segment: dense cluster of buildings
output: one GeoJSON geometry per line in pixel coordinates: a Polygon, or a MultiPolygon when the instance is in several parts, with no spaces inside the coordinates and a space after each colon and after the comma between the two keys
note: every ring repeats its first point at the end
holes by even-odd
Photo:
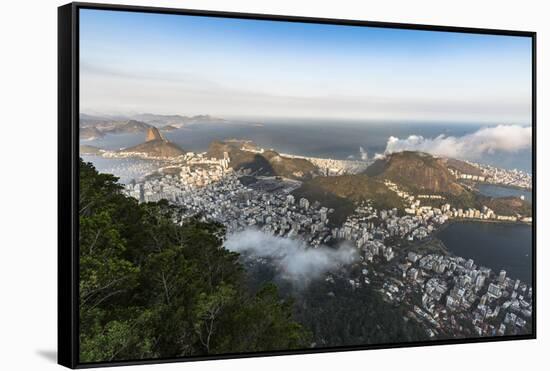
{"type": "Polygon", "coordinates": [[[358,249],[366,250],[365,259],[370,262],[374,256],[378,255],[377,251],[381,248],[384,255],[389,262],[393,257],[393,253],[386,251],[382,241],[392,238],[412,240],[422,239],[426,237],[440,225],[446,221],[447,217],[441,213],[433,213],[432,211],[417,215],[406,215],[400,216],[397,209],[387,210],[376,210],[368,201],[357,208],[352,216],[348,217],[341,227],[336,227],[332,229],[332,234],[334,238],[342,239],[352,241],[358,249]],[[378,250],[373,250],[375,246],[378,250]]]}
{"type": "Polygon", "coordinates": [[[186,192],[190,192],[221,180],[230,169],[228,155],[221,159],[207,158],[200,154],[196,154],[189,152],[183,156],[164,162],[162,167],[157,167],[159,174],[168,168],[177,169],[177,172],[173,174],[166,174],[160,177],[149,176],[139,182],[130,182],[124,186],[126,194],[137,199],[141,202],[155,202],[165,199],[173,203],[177,203],[186,192]]]}
{"type": "Polygon", "coordinates": [[[328,243],[332,238],[331,230],[328,225],[329,216],[334,210],[322,206],[317,202],[310,203],[306,198],[297,199],[290,193],[301,184],[291,180],[275,179],[275,177],[260,177],[252,184],[244,185],[240,179],[243,175],[226,166],[222,159],[219,163],[211,163],[209,167],[204,167],[205,161],[201,162],[199,167],[189,162],[183,167],[179,176],[165,175],[149,179],[139,183],[126,185],[125,193],[145,203],[164,199],[181,206],[188,216],[199,214],[208,219],[220,222],[225,225],[229,233],[252,227],[256,227],[271,235],[294,237],[299,235],[314,247],[328,243]]]}
{"type": "MultiPolygon", "coordinates": [[[[421,324],[429,337],[484,336],[491,336],[520,333],[528,331],[532,314],[533,289],[527,283],[507,277],[503,269],[497,276],[491,269],[476,265],[473,260],[446,254],[438,254],[430,253],[423,255],[410,250],[396,250],[385,244],[388,234],[386,221],[396,217],[390,213],[376,216],[372,207],[364,207],[364,211],[370,213],[366,220],[379,218],[381,223],[375,227],[373,221],[369,221],[362,227],[371,231],[361,234],[360,223],[346,223],[351,229],[345,227],[345,232],[341,237],[355,241],[359,254],[360,275],[346,278],[354,290],[360,290],[363,286],[371,285],[378,290],[387,302],[407,308],[407,315],[421,324]]],[[[334,282],[334,274],[330,273],[326,275],[326,282],[334,282]]]]}
{"type": "Polygon", "coordinates": [[[485,175],[477,175],[465,173],[461,173],[460,171],[450,168],[448,168],[449,172],[453,175],[458,179],[463,180],[468,180],[476,182],[485,182],[487,179],[485,175]]]}
{"type": "Polygon", "coordinates": [[[478,336],[491,336],[518,333],[525,329],[532,316],[532,288],[526,283],[508,278],[504,269],[497,276],[488,268],[475,265],[474,260],[446,255],[430,254],[423,256],[410,251],[397,266],[392,277],[386,278],[381,290],[387,301],[408,304],[411,310],[409,316],[426,325],[426,332],[431,336],[442,335],[466,334],[478,336]]]}
{"type": "Polygon", "coordinates": [[[191,188],[198,188],[220,181],[229,170],[230,159],[227,152],[224,152],[223,159],[209,158],[204,157],[203,154],[196,154],[192,152],[188,152],[184,157],[185,165],[180,166],[181,170],[180,173],[181,183],[191,188]]]}
{"type": "Polygon", "coordinates": [[[482,220],[489,220],[532,223],[532,217],[528,216],[512,215],[502,215],[496,214],[493,210],[484,205],[481,209],[469,208],[464,209],[452,207],[450,203],[445,203],[439,207],[434,207],[425,205],[421,205],[421,199],[425,199],[443,201],[444,197],[437,195],[419,195],[415,196],[407,192],[402,190],[394,183],[385,179],[385,184],[388,188],[396,193],[408,206],[404,208],[405,213],[418,216],[440,216],[446,220],[452,218],[482,220]]]}
{"type": "Polygon", "coordinates": [[[280,154],[285,157],[304,159],[315,165],[324,176],[335,176],[349,174],[357,174],[365,171],[370,164],[368,161],[348,160],[341,160],[326,158],[309,157],[286,154],[280,154]]]}
{"type": "MultiPolygon", "coordinates": [[[[291,192],[300,186],[300,182],[276,177],[256,177],[246,182],[242,173],[231,168],[229,155],[225,154],[223,159],[209,159],[200,154],[189,153],[168,163],[166,167],[177,166],[180,172],[151,177],[140,182],[126,185],[125,193],[143,202],[167,200],[182,207],[186,215],[199,215],[224,224],[229,233],[252,227],[260,229],[267,234],[302,239],[313,248],[336,241],[346,240],[352,242],[359,253],[359,276],[345,277],[356,290],[368,284],[380,291],[386,301],[407,307],[410,318],[421,323],[429,337],[462,336],[488,336],[519,333],[529,327],[532,310],[532,289],[528,284],[508,278],[503,270],[497,277],[489,268],[476,266],[474,261],[448,255],[425,254],[396,249],[395,241],[411,241],[424,239],[450,218],[497,219],[502,218],[485,206],[482,210],[453,208],[448,202],[439,207],[423,206],[421,200],[446,201],[439,195],[412,195],[402,190],[394,183],[386,181],[386,186],[400,197],[406,206],[404,215],[399,209],[377,210],[370,201],[363,202],[341,226],[330,228],[329,219],[334,210],[304,198],[297,199],[291,192]]],[[[326,162],[326,169],[333,168],[334,163],[326,162]]],[[[331,273],[326,276],[328,281],[335,279],[331,273]]]]}
{"type": "Polygon", "coordinates": [[[482,175],[477,175],[462,173],[456,170],[449,169],[453,175],[459,179],[468,180],[479,182],[486,183],[530,189],[532,188],[532,175],[526,172],[517,169],[509,170],[495,167],[490,165],[482,164],[466,161],[469,164],[480,170],[482,175]]]}
{"type": "MultiPolygon", "coordinates": [[[[523,333],[528,331],[532,314],[532,289],[527,283],[507,277],[503,269],[497,276],[488,268],[476,265],[473,260],[454,256],[430,253],[423,255],[410,250],[396,250],[384,243],[388,234],[384,220],[395,218],[395,215],[388,214],[382,217],[379,212],[380,225],[375,227],[372,220],[363,226],[371,231],[364,234],[359,233],[361,228],[347,229],[342,238],[354,240],[360,254],[358,263],[361,272],[358,276],[346,278],[354,290],[359,290],[364,286],[369,285],[378,290],[387,302],[407,308],[408,316],[422,325],[429,337],[488,336],[523,333]]],[[[330,272],[326,277],[326,281],[334,283],[334,275],[330,272]]],[[[370,219],[375,219],[372,207],[364,207],[370,213],[370,219]]],[[[350,225],[360,225],[346,222],[350,225]]]]}

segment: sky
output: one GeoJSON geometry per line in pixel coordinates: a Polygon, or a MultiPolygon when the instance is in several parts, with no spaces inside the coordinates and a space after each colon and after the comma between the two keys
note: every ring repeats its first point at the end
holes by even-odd
{"type": "Polygon", "coordinates": [[[351,26],[343,26],[115,11],[82,9],[80,15],[80,111],[87,113],[120,114],[137,113],[180,114],[185,115],[208,114],[227,118],[248,117],[401,120],[446,121],[529,125],[531,116],[531,39],[526,37],[472,34],[351,26]]]}

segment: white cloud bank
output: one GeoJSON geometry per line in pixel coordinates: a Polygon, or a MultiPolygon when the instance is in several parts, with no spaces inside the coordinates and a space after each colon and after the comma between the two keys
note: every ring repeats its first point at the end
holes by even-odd
{"type": "Polygon", "coordinates": [[[284,278],[298,283],[305,284],[309,281],[318,277],[323,274],[340,266],[349,264],[357,259],[357,252],[351,246],[344,244],[337,248],[322,247],[316,248],[308,248],[304,242],[289,238],[275,237],[254,229],[249,229],[244,231],[230,234],[224,245],[228,250],[254,256],[270,259],[284,278]]]}
{"type": "Polygon", "coordinates": [[[476,132],[459,137],[440,135],[434,138],[427,138],[417,135],[412,135],[405,139],[401,139],[391,136],[388,140],[385,152],[387,154],[409,150],[426,152],[434,155],[446,157],[468,159],[477,159],[486,154],[492,154],[499,151],[506,152],[515,152],[532,147],[532,129],[530,126],[510,125],[499,125],[497,126],[480,129],[476,132]]]}

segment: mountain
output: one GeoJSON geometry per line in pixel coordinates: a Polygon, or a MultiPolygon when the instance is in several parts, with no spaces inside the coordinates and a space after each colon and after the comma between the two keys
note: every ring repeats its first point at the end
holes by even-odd
{"type": "Polygon", "coordinates": [[[156,127],[149,127],[146,134],[146,142],[137,145],[120,151],[122,153],[145,154],[151,157],[176,157],[185,154],[185,151],[175,144],[165,139],[156,127]]]}
{"type": "Polygon", "coordinates": [[[172,125],[166,125],[159,128],[162,131],[173,131],[178,129],[178,128],[172,125]]]}
{"type": "Polygon", "coordinates": [[[152,126],[144,122],[135,120],[129,120],[122,123],[115,124],[112,129],[106,130],[104,132],[112,134],[132,133],[136,133],[145,132],[152,127],[152,126]]]}
{"type": "Polygon", "coordinates": [[[158,140],[163,140],[165,139],[160,133],[158,129],[154,127],[149,127],[151,128],[148,128],[146,136],[146,142],[158,140]]]}
{"type": "Polygon", "coordinates": [[[459,172],[459,173],[479,176],[483,176],[483,172],[479,168],[472,165],[467,162],[460,160],[447,158],[443,160],[448,168],[459,172]]]}
{"type": "MultiPolygon", "coordinates": [[[[171,131],[176,130],[188,125],[216,123],[216,124],[230,122],[224,119],[208,115],[197,115],[193,116],[175,115],[165,115],[149,113],[122,115],[96,115],[81,113],[79,117],[79,124],[80,128],[94,128],[104,134],[112,134],[135,133],[145,132],[151,126],[157,127],[164,131],[171,131]]],[[[84,139],[92,138],[97,138],[97,135],[85,134],[84,139]]]]}
{"type": "Polygon", "coordinates": [[[458,196],[466,192],[465,188],[459,184],[447,168],[446,159],[437,158],[422,152],[417,152],[405,151],[388,155],[384,158],[376,161],[364,171],[366,175],[380,179],[387,179],[397,184],[401,187],[409,191],[417,193],[425,193],[444,194],[458,196]]]}
{"type": "Polygon", "coordinates": [[[90,139],[103,137],[107,134],[120,134],[145,132],[152,126],[144,122],[131,119],[105,118],[97,116],[93,116],[84,114],[80,114],[80,139],[90,139]]]}
{"type": "Polygon", "coordinates": [[[205,121],[220,120],[224,120],[210,115],[196,115],[191,117],[191,120],[200,121],[205,121]]]}
{"type": "Polygon", "coordinates": [[[80,127],[79,132],[79,138],[83,140],[91,140],[104,137],[105,134],[93,126],[89,126],[91,127],[80,127]]]}
{"type": "Polygon", "coordinates": [[[376,208],[381,209],[403,208],[403,203],[396,193],[388,189],[380,179],[372,178],[364,174],[350,175],[332,176],[328,177],[322,176],[304,182],[301,187],[294,191],[293,194],[296,198],[306,197],[310,202],[319,201],[322,205],[335,210],[334,214],[330,221],[340,225],[350,215],[354,212],[355,204],[361,201],[367,200],[371,200],[376,208]]]}
{"type": "Polygon", "coordinates": [[[109,120],[104,117],[81,113],[79,116],[79,121],[80,127],[91,126],[95,126],[95,125],[103,123],[107,121],[111,121],[113,120],[109,120]]]}
{"type": "MultiPolygon", "coordinates": [[[[461,185],[450,172],[450,168],[465,174],[482,175],[480,170],[466,162],[454,159],[442,158],[437,158],[425,153],[405,151],[391,154],[382,159],[376,161],[366,170],[366,174],[377,179],[387,179],[397,184],[402,188],[416,194],[439,194],[445,197],[446,201],[456,208],[472,208],[481,209],[483,205],[490,208],[500,215],[531,215],[532,204],[515,197],[493,198],[484,196],[461,185]]],[[[440,206],[442,201],[423,199],[422,205],[440,206]]]]}
{"type": "Polygon", "coordinates": [[[347,175],[324,177],[318,177],[307,182],[307,185],[317,187],[340,197],[357,202],[369,199],[377,200],[381,203],[380,207],[387,208],[402,207],[402,200],[392,191],[387,188],[383,182],[377,179],[369,177],[363,174],[357,174],[355,175],[347,175]]]}
{"type": "Polygon", "coordinates": [[[315,165],[314,165],[309,161],[305,159],[291,158],[282,156],[278,153],[269,149],[262,154],[267,160],[273,169],[275,174],[291,178],[304,179],[308,179],[316,175],[318,171],[315,165]]]}
{"type": "Polygon", "coordinates": [[[225,142],[215,141],[211,143],[207,152],[207,156],[222,159],[226,151],[230,158],[230,166],[236,169],[248,169],[253,175],[277,176],[281,176],[294,179],[309,179],[319,174],[317,169],[309,160],[285,157],[273,150],[261,151],[251,142],[242,140],[230,140],[225,142]]]}

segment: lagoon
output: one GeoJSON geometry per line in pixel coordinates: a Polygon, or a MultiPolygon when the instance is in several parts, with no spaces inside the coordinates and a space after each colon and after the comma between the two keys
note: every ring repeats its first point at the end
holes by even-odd
{"type": "Polygon", "coordinates": [[[531,285],[532,279],[532,226],[527,224],[484,222],[460,222],[452,222],[452,223],[438,232],[438,236],[453,254],[469,259],[473,259],[476,264],[490,268],[498,274],[502,268],[507,271],[507,276],[513,279],[518,279],[531,285]]]}

